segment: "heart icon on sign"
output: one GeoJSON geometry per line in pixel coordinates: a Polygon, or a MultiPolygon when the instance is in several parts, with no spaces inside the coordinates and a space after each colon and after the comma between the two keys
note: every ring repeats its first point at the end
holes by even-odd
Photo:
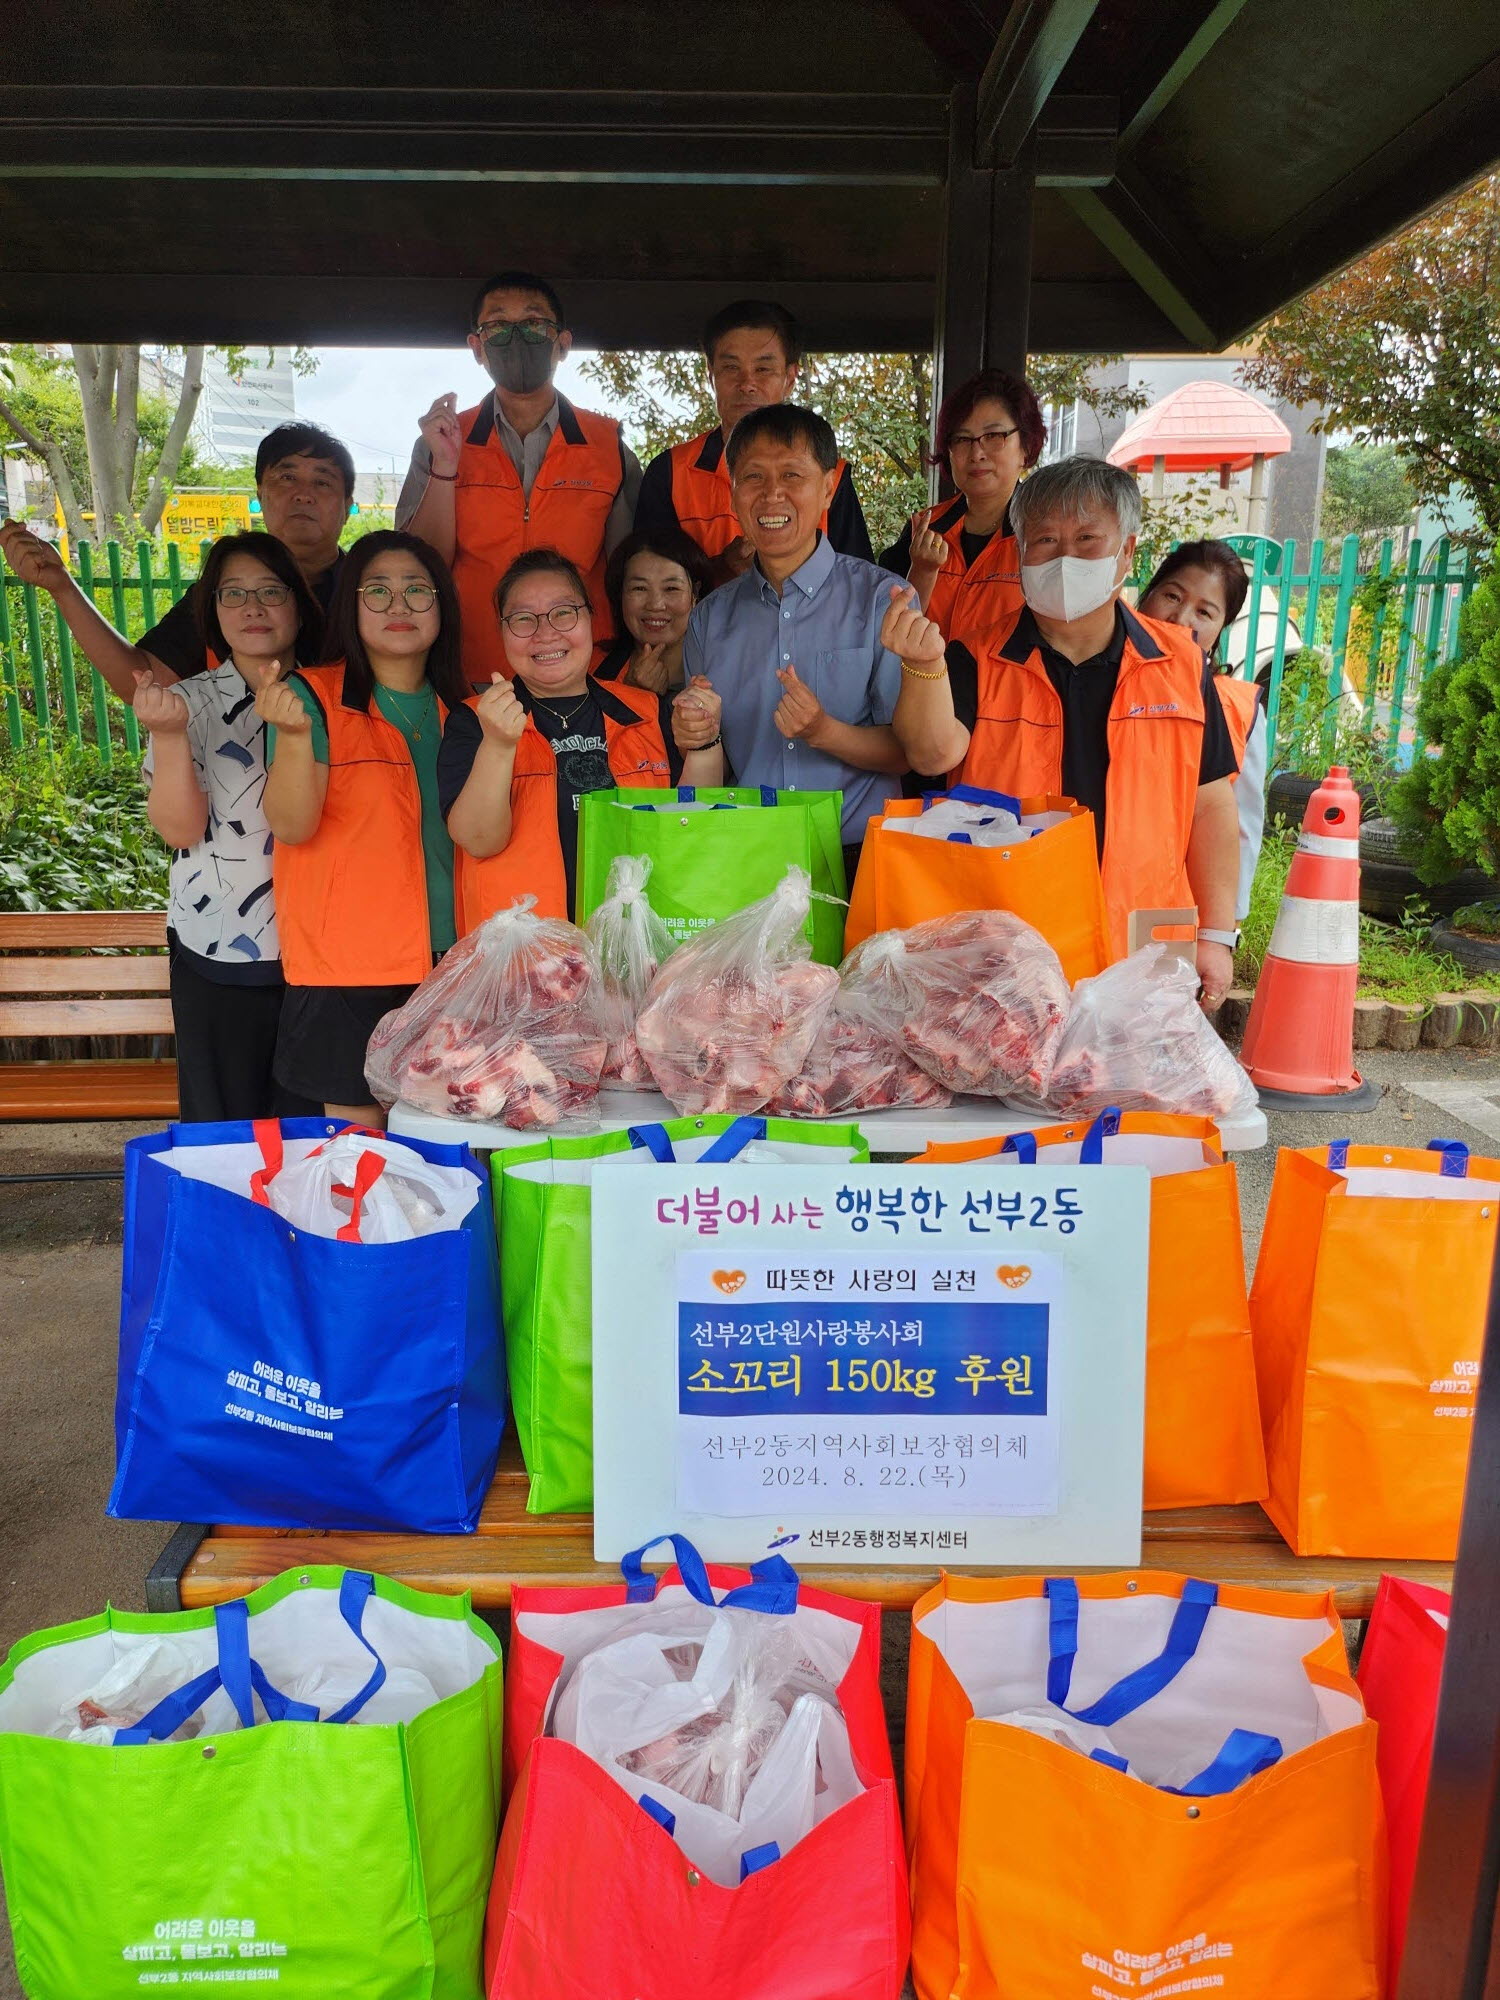
{"type": "Polygon", "coordinates": [[[742,1270],[727,1271],[717,1270],[712,1273],[712,1283],[724,1294],[731,1295],[739,1291],[747,1281],[747,1274],[742,1270]]]}
{"type": "Polygon", "coordinates": [[[997,1266],[996,1275],[1000,1282],[1012,1289],[1019,1289],[1027,1283],[1032,1274],[1029,1266],[997,1266]]]}

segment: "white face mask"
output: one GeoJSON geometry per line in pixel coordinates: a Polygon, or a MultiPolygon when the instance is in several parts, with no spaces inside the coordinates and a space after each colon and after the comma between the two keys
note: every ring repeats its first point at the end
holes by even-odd
{"type": "Polygon", "coordinates": [[[1064,622],[1087,616],[1107,603],[1116,586],[1120,555],[1118,549],[1113,555],[1094,559],[1071,556],[1060,556],[1040,564],[1021,564],[1020,575],[1025,602],[1038,614],[1064,622]]]}

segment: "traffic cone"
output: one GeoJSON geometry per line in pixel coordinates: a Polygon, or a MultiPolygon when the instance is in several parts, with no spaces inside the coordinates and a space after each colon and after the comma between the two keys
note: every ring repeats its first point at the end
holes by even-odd
{"type": "Polygon", "coordinates": [[[1379,1085],[1362,1079],[1353,1062],[1353,1017],[1359,966],[1359,798],[1345,767],[1334,766],[1309,800],[1273,934],[1257,985],[1240,1057],[1267,1108],[1354,1111],[1372,1109],[1381,1097],[1379,1085]]]}

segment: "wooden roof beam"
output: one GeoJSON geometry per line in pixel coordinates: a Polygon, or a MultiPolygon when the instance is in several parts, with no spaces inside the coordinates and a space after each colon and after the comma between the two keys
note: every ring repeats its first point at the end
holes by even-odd
{"type": "Polygon", "coordinates": [[[1245,6],[1247,0],[1184,0],[1181,12],[1166,33],[1151,45],[1133,90],[1126,92],[1119,139],[1122,153],[1134,147],[1188,81],[1245,6]]]}
{"type": "Polygon", "coordinates": [[[1046,102],[1098,8],[1099,0],[1014,0],[979,84],[976,123],[976,156],[979,164],[1004,168],[1014,165],[1039,119],[1046,102]]]}
{"type": "Polygon", "coordinates": [[[1061,190],[1066,201],[1192,347],[1212,351],[1223,346],[1226,336],[1207,317],[1198,300],[1203,292],[1216,293],[1216,285],[1203,285],[1200,273],[1212,273],[1213,265],[1206,255],[1164,216],[1161,203],[1142,185],[1123,175],[1107,188],[1066,187],[1061,190]]]}

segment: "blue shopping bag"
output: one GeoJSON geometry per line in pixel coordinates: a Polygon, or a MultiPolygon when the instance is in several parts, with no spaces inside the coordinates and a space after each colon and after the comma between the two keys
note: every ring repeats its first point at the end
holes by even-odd
{"type": "MultiPolygon", "coordinates": [[[[125,1149],[125,1229],[116,1421],[117,1472],[108,1512],[120,1518],[226,1521],[252,1526],[448,1533],[473,1531],[494,1473],[504,1421],[505,1393],[495,1237],[487,1180],[468,1148],[401,1140],[426,1161],[473,1174],[479,1198],[460,1226],[396,1243],[343,1242],[304,1231],[242,1193],[179,1172],[161,1157],[177,1148],[255,1146],[251,1123],[185,1125],[129,1142],[125,1149]]],[[[283,1141],[323,1140],[343,1126],[305,1118],[280,1123],[283,1141]]]]}

